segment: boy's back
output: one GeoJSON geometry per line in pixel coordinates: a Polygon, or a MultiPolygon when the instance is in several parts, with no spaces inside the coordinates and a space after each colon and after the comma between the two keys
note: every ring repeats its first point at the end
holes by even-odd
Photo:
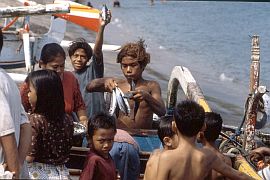
{"type": "Polygon", "coordinates": [[[215,153],[208,148],[197,148],[195,145],[196,136],[198,135],[199,131],[203,131],[205,128],[204,120],[205,118],[205,114],[203,108],[199,105],[193,101],[186,100],[180,103],[175,107],[174,114],[174,120],[172,123],[172,129],[177,132],[179,138],[179,142],[178,146],[175,150],[167,151],[163,152],[160,156],[158,168],[158,174],[157,180],[164,180],[168,179],[172,180],[185,179],[190,179],[195,180],[204,179],[212,169],[213,169],[227,177],[234,179],[242,179],[244,180],[251,179],[250,177],[242,173],[235,170],[222,161],[215,153]]]}
{"type": "Polygon", "coordinates": [[[147,160],[147,165],[145,170],[144,179],[145,180],[149,179],[153,179],[157,176],[158,168],[158,164],[160,155],[162,151],[163,150],[158,149],[154,151],[151,155],[148,161],[147,160]]]}
{"type": "Polygon", "coordinates": [[[205,149],[198,149],[193,145],[186,145],[188,144],[181,146],[174,150],[164,152],[160,155],[160,159],[159,163],[160,165],[158,169],[158,179],[190,179],[194,180],[199,179],[203,179],[211,169],[212,164],[215,160],[216,159],[209,150],[205,149]],[[166,162],[170,162],[171,163],[166,163],[166,162]]]}

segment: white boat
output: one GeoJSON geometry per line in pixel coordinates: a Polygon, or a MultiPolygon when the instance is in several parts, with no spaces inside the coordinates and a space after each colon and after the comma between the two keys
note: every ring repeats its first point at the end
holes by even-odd
{"type": "MultiPolygon", "coordinates": [[[[28,72],[32,71],[35,64],[39,59],[41,50],[45,44],[54,42],[59,44],[64,47],[68,47],[71,41],[64,40],[64,35],[66,31],[66,27],[67,21],[72,22],[81,26],[97,32],[99,25],[99,19],[100,11],[96,9],[77,3],[70,1],[64,1],[58,0],[51,4],[41,5],[34,2],[29,1],[25,1],[30,6],[11,7],[5,8],[0,8],[0,18],[9,18],[13,17],[15,18],[10,22],[5,23],[4,32],[3,30],[4,42],[5,46],[3,47],[2,52],[0,58],[0,66],[4,68],[13,68],[26,67],[26,71],[28,72]],[[40,36],[34,34],[28,31],[27,27],[29,27],[29,20],[30,16],[35,15],[44,15],[46,14],[52,14],[51,19],[50,27],[48,32],[40,36]],[[10,24],[14,23],[14,19],[16,20],[18,16],[26,16],[24,21],[21,25],[21,29],[8,29],[10,24]]],[[[111,51],[119,49],[120,46],[114,45],[103,45],[103,51],[111,51]]],[[[93,47],[95,45],[92,43],[88,43],[93,47]]]]}

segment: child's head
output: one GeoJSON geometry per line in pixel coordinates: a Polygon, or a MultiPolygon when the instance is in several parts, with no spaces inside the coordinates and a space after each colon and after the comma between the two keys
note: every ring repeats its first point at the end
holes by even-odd
{"type": "Polygon", "coordinates": [[[48,120],[49,121],[60,121],[62,120],[65,113],[65,108],[63,88],[62,83],[60,78],[55,71],[49,70],[37,70],[39,71],[34,71],[30,73],[26,79],[26,82],[29,86],[30,90],[28,94],[30,104],[31,104],[33,112],[36,113],[44,115],[48,120]]]}
{"type": "Polygon", "coordinates": [[[220,115],[221,114],[218,114],[213,112],[209,112],[205,114],[206,131],[205,129],[204,134],[205,139],[209,142],[213,142],[218,138],[220,133],[222,129],[222,125],[223,121],[220,115]]]}
{"type": "Polygon", "coordinates": [[[114,137],[116,133],[116,126],[115,119],[114,117],[102,112],[100,112],[92,117],[92,119],[88,121],[88,134],[91,147],[97,153],[101,156],[105,158],[107,158],[111,149],[113,145],[114,139],[114,137]]]}
{"type": "Polygon", "coordinates": [[[45,45],[44,45],[41,51],[41,55],[39,63],[39,66],[43,69],[48,69],[56,71],[61,78],[63,74],[65,66],[65,58],[66,58],[64,49],[58,44],[56,43],[50,43],[45,45]]]}
{"type": "Polygon", "coordinates": [[[173,116],[163,116],[162,118],[161,116],[160,122],[157,133],[159,137],[160,141],[161,141],[164,148],[165,149],[174,149],[176,148],[178,144],[178,140],[177,133],[172,130],[172,126],[173,116]]]}
{"type": "Polygon", "coordinates": [[[143,40],[140,39],[138,42],[134,43],[129,43],[123,46],[118,54],[117,59],[117,63],[119,63],[121,64],[121,68],[123,73],[127,78],[136,79],[136,77],[141,75],[144,70],[144,69],[146,66],[150,61],[150,54],[146,52],[146,47],[143,40]]]}
{"type": "Polygon", "coordinates": [[[76,71],[80,70],[86,67],[87,63],[91,58],[93,53],[92,50],[91,46],[82,38],[81,38],[77,40],[72,42],[68,49],[69,57],[70,55],[71,62],[75,71],[76,71]]]}
{"type": "Polygon", "coordinates": [[[188,137],[192,137],[196,136],[203,126],[204,125],[205,113],[204,109],[200,105],[193,101],[187,100],[180,102],[176,107],[174,111],[174,120],[176,124],[178,131],[183,135],[188,137]]]}

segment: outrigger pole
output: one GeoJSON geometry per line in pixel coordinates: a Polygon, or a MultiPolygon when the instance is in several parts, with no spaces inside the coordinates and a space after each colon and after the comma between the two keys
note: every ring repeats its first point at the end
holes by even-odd
{"type": "Polygon", "coordinates": [[[264,86],[259,86],[260,68],[260,53],[259,40],[259,36],[255,35],[252,38],[251,59],[250,74],[249,95],[247,101],[244,119],[246,124],[244,131],[244,137],[243,146],[245,150],[249,152],[255,148],[255,139],[254,141],[255,133],[255,127],[257,118],[257,114],[259,106],[260,101],[262,101],[262,97],[267,91],[266,87],[264,86]]]}
{"type": "Polygon", "coordinates": [[[66,13],[70,12],[70,6],[68,3],[62,4],[51,4],[43,5],[39,4],[31,6],[27,6],[11,7],[0,8],[0,18],[18,17],[22,16],[31,15],[36,15],[53,14],[62,13],[66,13]]]}

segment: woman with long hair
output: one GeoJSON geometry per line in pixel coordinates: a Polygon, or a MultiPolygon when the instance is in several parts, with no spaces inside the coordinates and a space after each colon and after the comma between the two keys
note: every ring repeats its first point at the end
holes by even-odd
{"type": "Polygon", "coordinates": [[[26,79],[26,82],[31,90],[28,93],[29,100],[32,109],[32,113],[29,118],[32,128],[32,143],[27,158],[30,178],[35,179],[68,179],[69,175],[68,169],[64,166],[68,159],[68,158],[72,144],[73,130],[74,129],[72,120],[65,112],[65,106],[63,88],[60,76],[55,71],[49,70],[40,70],[30,73],[26,79]]]}

